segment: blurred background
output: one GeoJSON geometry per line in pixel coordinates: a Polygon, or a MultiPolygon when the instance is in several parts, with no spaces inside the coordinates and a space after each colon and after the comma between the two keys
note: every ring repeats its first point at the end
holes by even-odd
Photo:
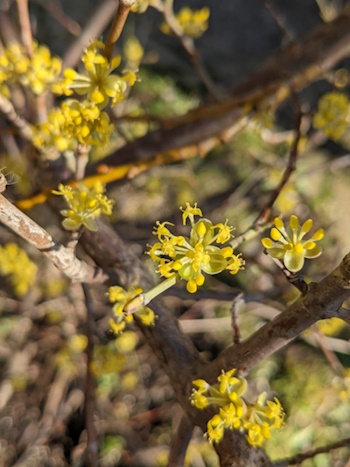
{"type": "MultiPolygon", "coordinates": [[[[86,430],[84,412],[86,369],[85,303],[80,284],[71,283],[37,252],[0,225],[0,243],[2,247],[14,243],[22,247],[37,269],[35,282],[26,287],[3,272],[0,278],[0,466],[86,466],[86,430]]],[[[228,219],[238,235],[250,226],[281,179],[293,141],[293,112],[291,102],[286,102],[273,113],[258,113],[231,141],[219,145],[202,158],[198,156],[152,167],[133,178],[109,184],[108,195],[115,203],[111,222],[117,231],[149,266],[150,274],[155,274],[153,264],[144,253],[155,240],[151,230],[157,220],[173,222],[180,233],[184,232],[179,206],[197,202],[204,215],[216,223],[228,219]]],[[[173,431],[179,421],[181,412],[168,379],[139,330],[131,324],[118,338],[110,332],[111,307],[105,285],[92,288],[95,311],[95,347],[91,371],[96,381],[94,418],[101,466],[165,466],[173,431]]],[[[344,321],[335,318],[318,323],[286,348],[266,360],[249,374],[250,399],[264,391],[278,396],[287,414],[284,428],[267,441],[264,447],[273,460],[282,458],[350,436],[350,328],[344,321]]],[[[331,73],[302,91],[299,96],[304,115],[297,167],[275,202],[272,213],[288,220],[293,213],[303,221],[312,217],[315,230],[324,227],[323,255],[305,264],[302,273],[307,282],[319,281],[335,268],[350,248],[350,153],[350,128],[348,123],[341,137],[334,140],[313,125],[320,97],[329,92],[348,94],[348,61],[344,61],[331,73]],[[336,72],[343,79],[338,87],[334,78],[336,72]]],[[[320,25],[335,18],[345,2],[326,0],[244,1],[174,0],[175,13],[185,5],[195,9],[208,6],[210,10],[209,28],[195,43],[205,69],[221,93],[229,95],[234,87],[259,67],[281,47],[298,40],[320,25]]],[[[166,302],[203,356],[211,360],[232,343],[231,314],[232,297],[244,291],[239,310],[242,338],[247,337],[298,298],[299,293],[263,251],[261,241],[264,233],[241,245],[235,253],[242,253],[246,263],[245,270],[234,276],[224,273],[209,277],[196,295],[188,294],[181,282],[167,292],[166,302]]],[[[162,16],[150,6],[144,14],[131,14],[116,52],[124,56],[128,39],[136,37],[144,51],[136,83],[121,110],[116,110],[117,125],[110,147],[92,150],[91,163],[99,161],[120,147],[159,127],[157,120],[183,115],[205,102],[212,102],[178,39],[161,33],[162,16]],[[122,119],[123,114],[136,119],[122,119]]],[[[33,33],[37,41],[49,46],[52,53],[64,57],[76,40],[91,32],[90,24],[102,2],[84,0],[58,1],[31,0],[29,4],[33,33]]],[[[12,151],[11,138],[4,134],[0,144],[0,164],[13,179],[6,193],[14,200],[30,197],[33,192],[26,154],[12,151]]],[[[186,466],[219,466],[217,456],[200,431],[195,430],[186,458],[186,466]]],[[[44,204],[33,207],[29,214],[61,241],[67,240],[60,226],[61,219],[53,215],[49,205],[44,204]]],[[[343,448],[303,461],[303,467],[349,466],[349,449],[343,448]]],[[[2,0],[0,8],[16,24],[14,2],[2,0]]],[[[103,2],[112,12],[115,1],[103,2]]]]}

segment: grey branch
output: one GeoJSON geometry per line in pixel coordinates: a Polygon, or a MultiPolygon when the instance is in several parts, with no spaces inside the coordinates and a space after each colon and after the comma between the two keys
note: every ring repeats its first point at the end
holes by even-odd
{"type": "Polygon", "coordinates": [[[90,265],[78,259],[75,255],[73,249],[67,248],[54,240],[50,234],[11,203],[0,193],[0,221],[18,235],[35,247],[51,260],[59,270],[72,280],[89,283],[104,282],[108,277],[101,269],[90,265]]]}

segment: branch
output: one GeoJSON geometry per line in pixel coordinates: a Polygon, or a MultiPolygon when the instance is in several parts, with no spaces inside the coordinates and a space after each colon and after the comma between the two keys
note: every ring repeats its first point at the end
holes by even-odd
{"type": "Polygon", "coordinates": [[[276,188],[272,193],[268,201],[264,207],[255,221],[253,225],[257,225],[264,224],[269,219],[273,205],[278,197],[282,190],[289,180],[291,175],[296,169],[296,165],[298,153],[298,145],[300,140],[301,134],[301,129],[302,115],[299,104],[295,102],[295,108],[297,105],[297,109],[295,111],[295,120],[294,124],[295,134],[293,142],[290,151],[286,168],[283,174],[282,180],[276,188]]]}
{"type": "Polygon", "coordinates": [[[168,467],[182,467],[184,464],[185,457],[188,446],[191,439],[194,427],[185,414],[182,414],[180,421],[172,438],[169,455],[168,462],[168,467]]]}
{"type": "Polygon", "coordinates": [[[33,54],[33,40],[30,21],[28,6],[28,0],[16,0],[17,5],[18,17],[21,30],[21,35],[24,46],[27,54],[30,58],[33,54]]]}
{"type": "Polygon", "coordinates": [[[93,360],[94,348],[94,324],[93,311],[94,313],[92,298],[89,290],[86,284],[82,283],[82,287],[85,298],[87,315],[86,318],[86,334],[88,341],[86,352],[86,356],[87,360],[86,365],[85,394],[85,402],[84,406],[85,414],[85,421],[87,436],[87,450],[89,466],[93,467],[98,464],[98,446],[96,437],[96,433],[94,425],[95,399],[95,380],[91,370],[91,364],[93,360]]]}
{"type": "MultiPolygon", "coordinates": [[[[129,162],[144,160],[156,154],[193,145],[202,145],[212,138],[220,139],[224,132],[250,113],[244,110],[245,105],[263,111],[270,108],[274,108],[286,99],[290,94],[292,89],[296,92],[315,80],[331,69],[341,60],[350,54],[350,5],[345,5],[343,14],[337,18],[334,22],[323,25],[300,42],[292,44],[278,52],[275,56],[268,60],[262,68],[233,90],[233,97],[222,103],[208,106],[197,109],[184,116],[169,121],[166,128],[151,132],[138,140],[128,144],[103,160],[106,165],[119,165],[129,162]]],[[[96,167],[91,166],[91,173],[96,172],[96,167]]]]}
{"type": "Polygon", "coordinates": [[[18,115],[13,105],[10,101],[0,94],[0,110],[5,116],[13,125],[17,129],[19,134],[26,140],[31,142],[33,138],[33,134],[32,129],[29,123],[24,119],[18,115]]]}
{"type": "MultiPolygon", "coordinates": [[[[75,255],[72,249],[65,247],[54,240],[50,234],[17,208],[0,193],[0,221],[18,235],[35,247],[51,260],[58,269],[71,279],[76,281],[90,283],[96,282],[98,283],[105,282],[108,277],[101,269],[92,266],[78,259],[75,255]]],[[[6,186],[3,181],[4,175],[0,173],[0,187],[6,186]]]]}
{"type": "Polygon", "coordinates": [[[324,453],[328,453],[332,450],[337,449],[344,447],[350,447],[350,438],[347,438],[340,441],[326,445],[326,446],[318,448],[314,450],[306,452],[302,454],[299,454],[291,458],[275,462],[275,467],[286,467],[292,465],[301,464],[305,460],[314,457],[319,454],[324,453]]]}
{"type": "Polygon", "coordinates": [[[123,29],[131,7],[135,2],[137,0],[119,0],[118,8],[116,13],[109,33],[106,42],[104,52],[105,57],[110,61],[114,47],[121,34],[123,29]]]}
{"type": "Polygon", "coordinates": [[[195,46],[194,40],[190,37],[184,35],[183,31],[177,21],[173,11],[173,1],[162,3],[152,6],[162,13],[166,22],[170,28],[172,32],[180,42],[185,51],[188,55],[196,72],[209,92],[216,101],[221,101],[221,96],[211,78],[203,67],[199,53],[195,46]]]}
{"type": "Polygon", "coordinates": [[[225,350],[210,366],[211,382],[215,380],[221,369],[227,370],[233,368],[238,368],[244,374],[265,359],[276,352],[296,338],[299,334],[319,320],[338,316],[342,303],[350,297],[350,252],[335,270],[320,282],[309,284],[309,292],[298,300],[274,319],[261,328],[245,341],[239,345],[232,346],[225,350]]]}
{"type": "Polygon", "coordinates": [[[99,36],[108,24],[118,7],[118,0],[104,0],[97,8],[94,12],[81,33],[68,49],[63,56],[62,63],[62,69],[70,67],[74,68],[79,61],[83,50],[88,46],[92,38],[99,36]]]}

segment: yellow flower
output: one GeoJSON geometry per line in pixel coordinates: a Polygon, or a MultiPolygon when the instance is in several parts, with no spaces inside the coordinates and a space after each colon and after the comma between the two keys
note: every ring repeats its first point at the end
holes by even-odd
{"type": "Polygon", "coordinates": [[[299,218],[293,214],[290,218],[289,227],[285,228],[283,221],[279,218],[275,218],[275,227],[270,231],[271,238],[263,238],[262,241],[263,246],[272,257],[284,259],[284,263],[287,269],[294,273],[301,270],[304,264],[304,258],[310,259],[318,257],[322,252],[322,248],[315,243],[322,239],[324,235],[323,229],[317,230],[313,236],[305,241],[303,238],[311,229],[313,224],[311,218],[304,222],[302,226],[299,225],[299,218]]]}
{"type": "Polygon", "coordinates": [[[218,415],[214,415],[207,425],[207,436],[210,443],[218,443],[222,440],[224,433],[224,426],[220,416],[218,415]]]}
{"type": "Polygon", "coordinates": [[[53,190],[53,194],[65,196],[64,197],[69,209],[63,210],[60,212],[66,218],[62,223],[63,227],[68,230],[76,230],[83,226],[85,226],[88,230],[97,231],[97,225],[95,219],[102,213],[105,215],[111,215],[114,201],[107,198],[100,190],[101,189],[99,184],[90,189],[83,184],[80,184],[74,191],[71,187],[60,184],[57,191],[53,190]]]}
{"type": "Polygon", "coordinates": [[[114,126],[110,122],[108,114],[102,111],[93,103],[86,100],[82,102],[73,99],[69,99],[63,102],[60,109],[56,108],[50,111],[47,122],[43,122],[32,129],[34,134],[33,141],[38,148],[46,148],[55,147],[60,151],[76,148],[79,143],[88,146],[103,146],[107,144],[114,129],[114,126]]]}
{"type": "Polygon", "coordinates": [[[207,424],[207,431],[206,435],[210,443],[219,443],[223,437],[225,429],[245,431],[248,442],[253,445],[258,446],[266,439],[270,437],[271,430],[282,426],[284,417],[284,413],[280,403],[276,397],[273,401],[268,401],[265,406],[266,393],[260,394],[254,404],[249,404],[241,397],[247,389],[247,381],[243,378],[238,378],[234,376],[236,370],[233,369],[226,372],[222,371],[221,375],[218,378],[218,384],[212,385],[208,384],[205,380],[199,379],[191,382],[199,389],[193,389],[190,399],[192,405],[201,410],[206,409],[209,405],[219,406],[219,413],[216,413],[207,424]]]}
{"type": "MultiPolygon", "coordinates": [[[[127,291],[119,286],[111,286],[108,293],[110,302],[114,304],[113,308],[114,318],[115,319],[110,321],[112,330],[115,334],[119,334],[124,331],[126,324],[124,323],[133,321],[133,316],[131,315],[126,316],[123,311],[126,304],[130,302],[134,298],[140,295],[143,291],[141,287],[133,287],[127,291]]],[[[154,311],[147,307],[140,307],[136,313],[142,324],[146,326],[154,325],[155,317],[154,311]]]]}
{"type": "Polygon", "coordinates": [[[331,93],[324,94],[319,101],[318,105],[318,109],[313,119],[313,125],[314,127],[323,131],[325,135],[334,140],[338,140],[344,133],[348,123],[349,107],[349,100],[346,95],[338,92],[329,92],[331,93]]]}
{"type": "MultiPolygon", "coordinates": [[[[199,10],[192,10],[188,7],[183,7],[175,16],[175,17],[179,25],[182,30],[184,35],[191,37],[196,38],[200,37],[208,28],[208,21],[210,14],[209,8],[205,7],[199,10]]],[[[165,34],[171,34],[171,29],[169,25],[164,22],[161,26],[161,31],[165,34]]]]}
{"type": "Polygon", "coordinates": [[[121,57],[115,57],[109,62],[107,58],[103,55],[105,44],[100,41],[96,40],[86,49],[82,59],[87,73],[83,74],[78,73],[71,69],[66,69],[60,86],[56,86],[55,92],[70,95],[73,90],[78,94],[84,96],[89,101],[95,104],[101,109],[105,107],[110,103],[114,106],[125,99],[128,86],[133,86],[136,78],[135,73],[129,70],[123,71],[124,76],[118,76],[112,72],[120,65],[121,57]]]}
{"type": "Polygon", "coordinates": [[[202,272],[212,275],[219,273],[226,269],[232,274],[236,274],[243,267],[244,261],[238,256],[234,255],[232,247],[217,247],[214,243],[219,245],[228,241],[231,237],[232,227],[227,226],[227,222],[214,225],[207,219],[201,219],[195,223],[194,217],[203,215],[196,203],[192,208],[188,203],[183,212],[183,224],[189,219],[191,226],[190,237],[174,236],[167,226],[172,226],[170,222],[156,223],[154,234],[158,237],[159,242],[152,246],[148,253],[154,262],[159,263],[158,270],[159,274],[168,279],[176,277],[187,281],[187,290],[191,293],[195,293],[198,287],[203,285],[205,278],[202,272]]]}
{"type": "Polygon", "coordinates": [[[39,45],[33,41],[33,53],[31,57],[28,57],[22,45],[15,43],[10,43],[6,48],[3,56],[0,56],[0,84],[3,73],[7,73],[7,80],[31,89],[37,95],[42,94],[53,87],[58,80],[61,70],[61,59],[57,57],[52,57],[49,48],[43,45],[39,45]]]}

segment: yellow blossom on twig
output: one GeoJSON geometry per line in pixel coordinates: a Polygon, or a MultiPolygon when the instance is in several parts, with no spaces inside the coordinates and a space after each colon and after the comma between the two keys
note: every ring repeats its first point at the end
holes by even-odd
{"type": "Polygon", "coordinates": [[[213,385],[208,384],[205,380],[199,379],[192,382],[195,387],[192,391],[190,400],[192,405],[201,410],[206,408],[211,405],[218,406],[220,410],[207,422],[207,431],[206,435],[210,443],[219,443],[223,438],[225,429],[236,430],[246,433],[246,437],[249,443],[255,446],[260,446],[264,440],[269,438],[272,429],[281,427],[284,419],[284,413],[280,403],[276,397],[273,401],[267,401],[265,406],[266,394],[262,392],[254,404],[247,403],[242,397],[246,390],[247,386],[247,381],[243,378],[234,377],[237,370],[233,369],[226,372],[222,371],[217,384],[213,385]]]}
{"type": "Polygon", "coordinates": [[[310,218],[300,226],[298,217],[293,214],[290,218],[289,226],[285,228],[283,221],[279,218],[275,218],[275,227],[271,229],[270,234],[271,238],[263,238],[262,243],[268,254],[275,258],[283,259],[286,268],[293,273],[297,272],[303,268],[305,258],[310,259],[318,257],[322,252],[321,247],[315,243],[321,240],[324,235],[323,229],[318,229],[310,239],[303,240],[304,236],[311,230],[313,223],[310,218]]]}
{"type": "MultiPolygon", "coordinates": [[[[194,38],[199,38],[208,28],[208,21],[210,14],[209,8],[205,7],[201,9],[197,10],[192,10],[188,7],[183,7],[175,16],[176,20],[182,30],[184,35],[194,38]]],[[[171,35],[172,31],[169,25],[164,21],[161,26],[161,31],[165,34],[171,35]]]]}
{"type": "MultiPolygon", "coordinates": [[[[110,319],[110,325],[112,330],[115,334],[119,334],[124,331],[127,323],[132,322],[134,318],[132,314],[128,315],[124,314],[124,306],[134,298],[142,293],[142,288],[138,287],[134,287],[127,291],[119,286],[114,286],[109,288],[109,299],[112,304],[113,302],[113,311],[114,319],[110,319]]],[[[150,326],[154,324],[155,318],[155,314],[149,307],[141,306],[136,313],[142,324],[146,326],[150,326]]]]}
{"type": "Polygon", "coordinates": [[[121,58],[116,56],[109,62],[107,58],[103,55],[105,44],[101,41],[95,39],[86,50],[82,58],[86,73],[84,74],[79,73],[72,69],[66,69],[64,72],[64,78],[61,83],[54,87],[54,92],[60,94],[71,95],[74,91],[89,101],[95,104],[101,109],[107,106],[110,103],[113,107],[125,99],[128,86],[133,86],[136,79],[135,73],[130,70],[123,70],[123,76],[119,76],[113,73],[116,68],[120,66],[121,58]]]}
{"type": "Polygon", "coordinates": [[[60,184],[57,191],[53,190],[54,194],[64,196],[65,200],[69,208],[60,212],[66,218],[62,223],[63,227],[68,230],[76,230],[83,226],[85,226],[88,230],[97,231],[97,225],[95,220],[101,213],[107,216],[112,215],[113,200],[108,199],[104,193],[105,187],[98,181],[93,188],[89,188],[82,184],[80,184],[75,190],[71,187],[60,184]]]}

